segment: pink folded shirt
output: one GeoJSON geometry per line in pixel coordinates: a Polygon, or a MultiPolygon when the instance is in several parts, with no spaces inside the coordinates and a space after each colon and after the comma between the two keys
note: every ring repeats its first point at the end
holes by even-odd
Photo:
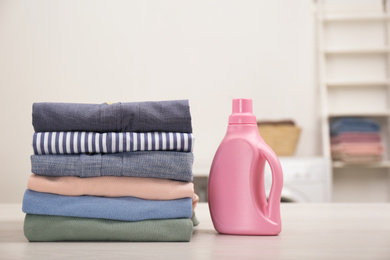
{"type": "Polygon", "coordinates": [[[343,143],[341,144],[336,144],[338,145],[332,144],[331,147],[332,153],[355,154],[358,155],[358,154],[373,155],[382,155],[383,151],[383,146],[379,143],[343,143]]]}
{"type": "Polygon", "coordinates": [[[200,198],[194,192],[194,187],[193,183],[187,182],[183,182],[165,179],[152,178],[130,177],[107,176],[86,178],[82,178],[74,176],[64,176],[60,177],[44,176],[33,174],[29,178],[27,188],[34,191],[41,192],[50,193],[68,196],[80,196],[85,195],[111,197],[122,197],[129,196],[152,200],[170,200],[188,197],[192,198],[194,209],[200,198]]]}
{"type": "Polygon", "coordinates": [[[355,132],[345,132],[331,138],[331,140],[332,144],[343,143],[355,143],[366,142],[370,143],[373,142],[381,142],[381,136],[379,133],[375,133],[355,132]]]}

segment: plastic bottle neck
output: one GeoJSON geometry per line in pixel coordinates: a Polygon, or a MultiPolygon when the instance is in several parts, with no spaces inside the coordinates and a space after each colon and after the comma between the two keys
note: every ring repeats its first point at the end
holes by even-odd
{"type": "Polygon", "coordinates": [[[233,99],[232,113],[229,117],[229,125],[238,124],[257,124],[257,121],[255,116],[252,112],[252,100],[250,99],[233,99]]]}

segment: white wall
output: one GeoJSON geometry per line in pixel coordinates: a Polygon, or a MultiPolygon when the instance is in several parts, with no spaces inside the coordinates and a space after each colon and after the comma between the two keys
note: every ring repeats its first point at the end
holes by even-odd
{"type": "Polygon", "coordinates": [[[319,101],[315,82],[314,37],[313,9],[311,0],[236,1],[216,0],[187,1],[179,0],[153,1],[49,0],[28,1],[2,0],[0,4],[0,87],[2,124],[0,130],[2,148],[0,152],[0,202],[20,202],[30,173],[29,157],[32,153],[31,145],[33,129],[31,123],[31,107],[33,102],[76,102],[91,103],[181,99],[189,99],[193,118],[193,128],[196,139],[194,168],[208,168],[219,143],[224,136],[233,98],[244,97],[253,99],[255,113],[259,119],[276,119],[293,118],[303,129],[296,155],[319,155],[321,149],[318,117],[319,101]]]}

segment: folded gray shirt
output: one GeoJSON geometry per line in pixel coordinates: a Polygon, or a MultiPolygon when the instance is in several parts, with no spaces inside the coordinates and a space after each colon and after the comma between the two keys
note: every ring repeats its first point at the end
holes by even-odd
{"type": "Polygon", "coordinates": [[[126,152],[114,154],[101,154],[59,155],[31,155],[31,170],[34,174],[50,176],[73,176],[86,177],[109,176],[124,176],[147,177],[178,180],[181,181],[193,181],[192,167],[193,163],[193,153],[189,153],[168,151],[141,151],[137,152],[126,152]]]}
{"type": "Polygon", "coordinates": [[[66,131],[81,131],[104,132],[151,132],[155,131],[164,132],[173,132],[192,133],[191,117],[188,100],[175,100],[169,101],[134,102],[106,104],[54,103],[46,102],[33,104],[32,121],[35,132],[66,131]]]}

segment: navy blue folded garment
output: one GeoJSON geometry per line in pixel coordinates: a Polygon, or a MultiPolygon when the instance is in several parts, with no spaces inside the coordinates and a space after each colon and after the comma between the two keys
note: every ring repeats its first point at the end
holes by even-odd
{"type": "Polygon", "coordinates": [[[147,177],[178,180],[181,181],[192,181],[193,177],[192,169],[193,161],[193,153],[189,153],[169,151],[141,151],[137,152],[127,152],[112,154],[89,154],[67,155],[31,155],[31,171],[36,174],[50,176],[72,176],[87,177],[110,176],[124,176],[147,177]]]}
{"type": "Polygon", "coordinates": [[[369,119],[357,118],[340,118],[331,123],[330,128],[330,130],[331,136],[335,136],[341,133],[346,132],[379,132],[380,130],[380,124],[374,121],[369,119]]]}
{"type": "Polygon", "coordinates": [[[191,117],[188,100],[174,100],[172,101],[136,102],[106,104],[54,103],[46,102],[33,104],[32,121],[35,132],[75,131],[106,132],[151,132],[155,131],[164,132],[179,132],[192,133],[191,117]]]}
{"type": "Polygon", "coordinates": [[[116,197],[80,196],[65,196],[47,193],[36,192],[27,189],[24,195],[22,209],[24,213],[32,214],[76,217],[95,218],[128,221],[138,221],[154,219],[166,219],[191,218],[192,214],[192,198],[186,198],[171,200],[146,200],[134,197],[116,197]]]}

